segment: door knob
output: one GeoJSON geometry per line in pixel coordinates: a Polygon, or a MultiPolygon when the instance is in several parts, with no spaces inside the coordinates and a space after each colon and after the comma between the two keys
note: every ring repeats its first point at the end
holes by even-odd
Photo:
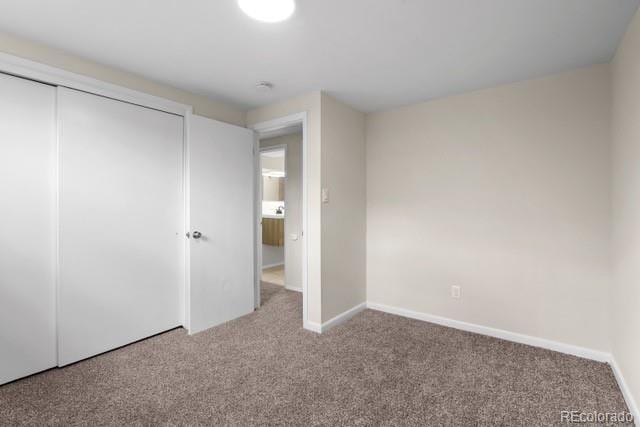
{"type": "Polygon", "coordinates": [[[194,239],[198,239],[202,237],[202,236],[201,232],[197,231],[194,231],[192,235],[194,239]]]}

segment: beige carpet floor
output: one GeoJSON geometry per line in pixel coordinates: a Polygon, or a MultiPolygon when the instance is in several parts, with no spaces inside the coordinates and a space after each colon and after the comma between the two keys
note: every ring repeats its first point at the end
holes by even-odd
{"type": "Polygon", "coordinates": [[[238,426],[261,425],[406,425],[419,426],[442,425],[470,426],[483,425],[534,426],[559,424],[561,409],[619,411],[627,409],[609,366],[604,364],[378,312],[366,310],[345,324],[320,335],[301,329],[301,294],[272,285],[263,285],[263,307],[255,313],[189,338],[180,328],[61,369],[55,369],[0,387],[0,426],[21,425],[231,425],[238,426]]]}

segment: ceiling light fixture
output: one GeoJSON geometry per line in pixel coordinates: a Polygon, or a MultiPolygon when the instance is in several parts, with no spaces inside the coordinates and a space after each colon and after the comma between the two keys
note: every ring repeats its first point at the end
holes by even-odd
{"type": "Polygon", "coordinates": [[[270,23],[283,21],[291,16],[295,9],[295,0],[238,0],[238,5],[242,11],[246,13],[249,16],[257,20],[270,23]]]}

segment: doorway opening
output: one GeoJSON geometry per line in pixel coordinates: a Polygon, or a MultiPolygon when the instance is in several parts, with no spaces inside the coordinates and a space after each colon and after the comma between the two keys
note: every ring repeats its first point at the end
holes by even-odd
{"type": "Polygon", "coordinates": [[[307,203],[305,184],[306,138],[306,112],[257,124],[252,127],[257,133],[257,145],[259,152],[256,163],[257,192],[256,197],[256,255],[256,308],[260,306],[260,293],[262,285],[281,287],[283,291],[302,292],[303,326],[307,326],[307,246],[305,233],[307,217],[306,209],[307,203]]]}
{"type": "MultiPolygon", "coordinates": [[[[292,236],[300,227],[298,214],[292,219],[290,209],[294,214],[301,209],[299,186],[294,189],[288,187],[298,181],[300,177],[294,176],[287,180],[287,172],[286,163],[288,145],[298,143],[301,138],[301,132],[298,139],[297,134],[286,135],[260,140],[260,152],[262,200],[261,206],[262,212],[262,266],[261,281],[279,286],[286,286],[286,266],[285,245],[289,247],[289,259],[293,250],[285,239],[285,231],[293,231],[292,236]]],[[[298,237],[293,235],[292,240],[297,241],[298,237]]],[[[299,163],[297,158],[291,163],[299,163]]],[[[290,281],[294,278],[289,277],[290,281]]]]}

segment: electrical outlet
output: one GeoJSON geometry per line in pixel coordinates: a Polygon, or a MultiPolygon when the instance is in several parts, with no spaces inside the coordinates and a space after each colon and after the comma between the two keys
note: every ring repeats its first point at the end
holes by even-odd
{"type": "Polygon", "coordinates": [[[457,299],[461,298],[461,287],[456,285],[452,286],[451,287],[451,297],[457,299]]]}

